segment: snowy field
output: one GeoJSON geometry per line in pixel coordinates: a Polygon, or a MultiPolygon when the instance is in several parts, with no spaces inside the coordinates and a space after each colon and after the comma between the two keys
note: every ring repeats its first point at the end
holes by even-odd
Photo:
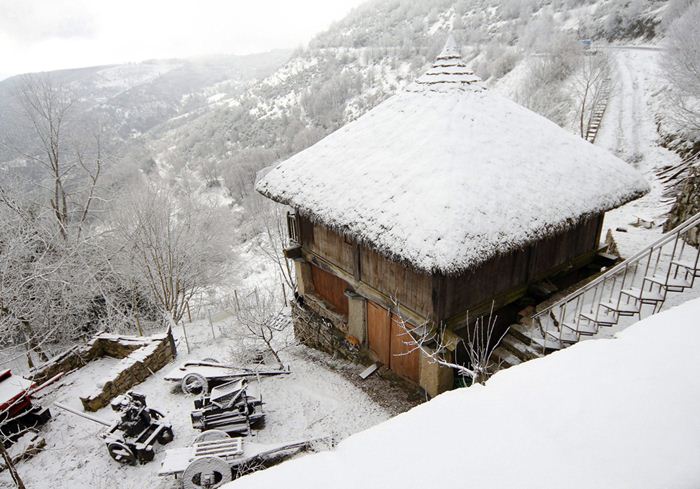
{"type": "MultiPolygon", "coordinates": [[[[211,329],[206,322],[190,324],[187,330],[192,352],[187,356],[184,341],[179,341],[177,359],[133,390],[146,394],[148,405],[162,411],[173,424],[176,439],[165,448],[156,444],[156,460],[144,465],[123,467],[110,459],[103,441],[97,437],[103,426],[52,407],[53,419],[41,430],[48,447],[34,458],[20,463],[18,469],[28,488],[35,489],[69,488],[74,489],[167,489],[179,487],[173,479],[163,479],[156,476],[166,448],[187,446],[199,432],[191,428],[189,416],[194,398],[181,393],[178,385],[162,380],[169,371],[186,361],[212,357],[230,361],[238,339],[218,336],[213,342],[211,329]]],[[[262,395],[266,405],[266,425],[254,437],[260,442],[281,442],[309,437],[334,436],[337,441],[383,421],[414,404],[401,397],[404,393],[397,389],[385,389],[390,394],[384,398],[386,408],[381,406],[348,379],[357,376],[362,367],[345,363],[301,346],[294,346],[282,352],[282,360],[291,367],[291,375],[261,380],[262,395]],[[387,406],[386,399],[395,395],[394,403],[387,406]]],[[[60,388],[50,394],[43,402],[60,402],[81,410],[79,396],[91,391],[119,360],[106,358],[93,362],[67,377],[60,388]]],[[[112,422],[117,417],[108,406],[93,414],[112,422]]],[[[4,471],[0,476],[0,487],[14,487],[4,471]]],[[[216,324],[215,333],[220,336],[219,328],[231,319],[216,324]]],[[[386,382],[373,377],[370,382],[386,382]]]]}
{"type": "Polygon", "coordinates": [[[447,392],[422,405],[342,442],[334,451],[311,455],[244,477],[224,487],[232,489],[256,488],[319,489],[393,488],[418,489],[438,487],[508,489],[622,489],[694,489],[700,486],[700,382],[699,329],[700,303],[698,299],[635,324],[614,339],[582,342],[562,351],[497,373],[484,385],[447,392]]]}

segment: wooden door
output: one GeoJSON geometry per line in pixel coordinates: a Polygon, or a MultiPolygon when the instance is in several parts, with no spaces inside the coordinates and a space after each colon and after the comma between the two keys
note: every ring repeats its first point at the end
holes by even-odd
{"type": "Polygon", "coordinates": [[[390,323],[389,325],[390,315],[388,310],[370,301],[367,301],[367,322],[368,340],[369,348],[384,365],[390,366],[391,355],[390,323]]]}
{"type": "MultiPolygon", "coordinates": [[[[419,369],[420,351],[413,345],[411,345],[412,339],[401,323],[401,319],[394,314],[391,314],[391,350],[390,369],[399,375],[415,383],[419,383],[419,369]]],[[[407,322],[406,324],[407,329],[411,327],[407,322]]]]}
{"type": "Polygon", "coordinates": [[[338,277],[318,267],[311,265],[311,272],[314,289],[317,295],[327,303],[334,311],[347,317],[349,308],[348,299],[344,292],[349,286],[345,281],[338,277]]]}

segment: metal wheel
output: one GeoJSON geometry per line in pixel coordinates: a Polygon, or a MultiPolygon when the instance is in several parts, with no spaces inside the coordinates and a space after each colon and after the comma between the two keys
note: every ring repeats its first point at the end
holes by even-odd
{"type": "Polygon", "coordinates": [[[232,480],[232,472],[230,466],[223,459],[216,457],[202,457],[192,461],[185,470],[183,474],[183,489],[215,489],[232,480]]]}
{"type": "Polygon", "coordinates": [[[113,441],[107,445],[108,451],[111,457],[116,461],[123,464],[132,465],[136,462],[136,458],[134,454],[130,448],[125,444],[121,442],[117,441],[113,441]]]}
{"type": "Polygon", "coordinates": [[[198,443],[202,442],[219,440],[224,439],[231,438],[226,432],[219,430],[209,430],[201,433],[195,438],[194,443],[198,443]]]}
{"type": "Polygon", "coordinates": [[[181,384],[181,389],[185,394],[194,395],[207,394],[209,386],[206,378],[199,374],[195,373],[189,373],[183,377],[181,384]]]}
{"type": "Polygon", "coordinates": [[[174,438],[174,433],[172,429],[173,428],[164,428],[162,432],[160,434],[157,440],[161,445],[165,445],[171,442],[174,438]]]}

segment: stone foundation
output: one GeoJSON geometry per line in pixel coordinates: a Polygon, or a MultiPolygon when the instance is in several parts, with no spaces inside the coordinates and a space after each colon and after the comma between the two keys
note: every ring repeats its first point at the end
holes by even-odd
{"type": "Polygon", "coordinates": [[[359,345],[356,345],[346,337],[342,330],[347,330],[347,324],[343,317],[327,309],[320,300],[312,296],[305,296],[302,305],[295,301],[291,305],[295,337],[302,343],[309,347],[323,351],[330,354],[337,355],[352,361],[357,361],[360,357],[359,345]]]}

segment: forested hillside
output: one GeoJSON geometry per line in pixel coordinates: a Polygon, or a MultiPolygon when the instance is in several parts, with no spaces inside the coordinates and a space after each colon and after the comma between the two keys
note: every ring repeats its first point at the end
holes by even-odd
{"type": "MultiPolygon", "coordinates": [[[[255,246],[257,255],[274,258],[281,248],[278,215],[251,190],[258,171],[303,149],[366,112],[415,78],[435,58],[451,30],[468,64],[492,87],[582,136],[610,67],[603,50],[590,57],[581,41],[591,39],[596,47],[610,43],[657,43],[673,20],[686,14],[690,0],[534,0],[522,1],[472,0],[372,0],[292,54],[284,51],[244,57],[215,57],[197,60],[166,60],[65,71],[8,79],[0,87],[0,162],[0,233],[14,238],[1,240],[0,333],[7,344],[27,343],[34,349],[38,342],[78,336],[102,325],[133,324],[137,318],[156,320],[165,311],[180,319],[194,297],[214,297],[224,286],[257,272],[246,254],[255,246]]],[[[285,274],[278,262],[272,275],[285,274]]]]}

